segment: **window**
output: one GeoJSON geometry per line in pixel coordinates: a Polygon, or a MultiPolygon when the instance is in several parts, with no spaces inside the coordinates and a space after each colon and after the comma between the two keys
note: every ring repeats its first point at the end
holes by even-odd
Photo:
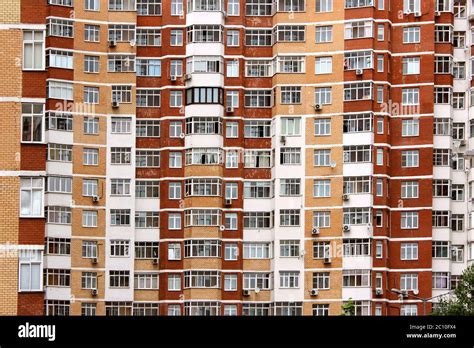
{"type": "Polygon", "coordinates": [[[213,87],[197,87],[193,88],[188,88],[186,91],[186,105],[195,104],[218,104],[223,105],[223,91],[221,88],[213,87]]]}
{"type": "Polygon", "coordinates": [[[91,197],[93,196],[97,196],[98,188],[98,180],[96,179],[83,179],[82,191],[82,195],[85,196],[91,197]]]}
{"type": "Polygon", "coordinates": [[[331,251],[330,242],[313,242],[313,259],[323,259],[327,257],[330,257],[331,251]]]}
{"type": "Polygon", "coordinates": [[[280,219],[280,226],[284,226],[288,227],[295,226],[299,226],[300,224],[300,210],[298,209],[282,209],[284,210],[280,210],[280,215],[279,213],[280,219]]]}
{"type": "Polygon", "coordinates": [[[361,177],[352,177],[344,176],[343,189],[343,193],[346,194],[359,194],[370,193],[371,191],[371,182],[370,177],[365,176],[361,177]]]}
{"type": "Polygon", "coordinates": [[[370,256],[371,242],[369,239],[344,239],[343,242],[343,253],[344,257],[370,256]]]}
{"type": "Polygon", "coordinates": [[[226,243],[225,246],[224,259],[227,260],[237,260],[239,254],[238,247],[237,243],[226,243]]]}
{"type": "Polygon", "coordinates": [[[224,225],[226,230],[237,230],[238,228],[238,217],[236,213],[226,213],[225,216],[225,221],[224,225]]]}
{"type": "Polygon", "coordinates": [[[157,77],[161,76],[161,60],[159,59],[137,59],[136,66],[137,64],[136,71],[137,76],[148,77],[157,77]]]}
{"type": "Polygon", "coordinates": [[[111,163],[114,164],[130,164],[131,162],[131,148],[117,147],[112,147],[111,150],[111,163]]]}
{"type": "Polygon", "coordinates": [[[333,10],[333,0],[316,0],[316,12],[332,12],[333,10]]]}
{"type": "Polygon", "coordinates": [[[407,58],[403,58],[402,65],[403,71],[403,75],[407,75],[420,74],[420,58],[418,57],[405,57],[407,58]]]}
{"type": "Polygon", "coordinates": [[[216,209],[190,209],[185,211],[185,226],[220,226],[220,211],[216,209]]]}
{"type": "Polygon", "coordinates": [[[289,74],[298,73],[305,73],[305,57],[301,56],[276,56],[276,69],[275,73],[285,73],[289,74]]]}
{"type": "Polygon", "coordinates": [[[47,179],[47,192],[62,193],[72,193],[72,178],[70,177],[52,176],[48,176],[47,179]]]}
{"type": "Polygon", "coordinates": [[[94,228],[92,227],[97,227],[97,222],[98,212],[96,211],[83,211],[82,214],[82,226],[85,227],[94,228]]]}
{"type": "Polygon", "coordinates": [[[295,86],[290,87],[282,86],[280,90],[281,92],[281,98],[280,100],[283,105],[297,104],[301,104],[301,87],[293,87],[295,86]]]}
{"type": "Polygon", "coordinates": [[[158,107],[160,106],[161,96],[161,92],[158,90],[148,90],[138,89],[136,95],[137,99],[136,104],[137,102],[137,107],[158,107]]]}
{"type": "Polygon", "coordinates": [[[299,148],[281,148],[280,151],[280,164],[283,165],[300,165],[301,163],[301,149],[299,148]]]}
{"type": "Polygon", "coordinates": [[[400,308],[400,315],[403,316],[417,316],[418,314],[418,307],[416,304],[412,305],[403,304],[400,308]]]}
{"type": "Polygon", "coordinates": [[[419,88],[403,88],[402,91],[402,105],[419,105],[420,98],[419,93],[419,88]]]}
{"type": "Polygon", "coordinates": [[[330,197],[331,195],[331,181],[329,180],[314,180],[313,183],[313,197],[330,197]]]}
{"type": "Polygon", "coordinates": [[[64,82],[54,81],[49,80],[47,82],[48,98],[57,99],[73,100],[73,84],[68,82],[64,82]]]}
{"type": "Polygon", "coordinates": [[[366,287],[370,286],[370,270],[356,269],[351,269],[349,270],[343,270],[343,287],[366,287]]]}
{"type": "Polygon", "coordinates": [[[450,257],[449,252],[449,242],[445,241],[433,241],[432,244],[432,257],[435,258],[448,258],[450,257]]]}
{"type": "Polygon", "coordinates": [[[316,26],[316,34],[315,32],[316,43],[323,43],[332,42],[333,40],[333,26],[316,26]]]}
{"type": "Polygon", "coordinates": [[[98,251],[97,246],[98,246],[96,241],[83,241],[82,244],[82,257],[90,259],[91,258],[97,258],[98,256],[98,251]]]}
{"type": "Polygon", "coordinates": [[[22,127],[22,136],[21,141],[31,143],[39,143],[43,142],[44,127],[43,114],[43,104],[22,103],[22,113],[21,117],[22,127]]]}
{"type": "Polygon", "coordinates": [[[331,150],[314,150],[314,156],[313,154],[314,160],[314,166],[330,166],[331,164],[331,150]]]}
{"type": "Polygon", "coordinates": [[[221,257],[221,241],[217,240],[196,240],[185,240],[184,245],[185,254],[185,258],[202,257],[206,258],[215,257],[221,257]]]}
{"type": "Polygon", "coordinates": [[[183,4],[183,0],[171,0],[171,16],[182,16],[184,13],[183,4]]]}
{"type": "Polygon", "coordinates": [[[415,43],[420,43],[421,32],[421,28],[417,26],[418,27],[407,27],[403,28],[403,42],[404,44],[415,43]]]}
{"type": "Polygon", "coordinates": [[[20,211],[20,217],[43,217],[43,191],[44,187],[43,179],[38,177],[38,178],[31,177],[29,178],[20,178],[20,200],[21,204],[20,211]]]}
{"type": "Polygon", "coordinates": [[[226,138],[238,138],[239,134],[238,129],[238,122],[226,122],[226,138]]]}
{"type": "Polygon", "coordinates": [[[182,91],[170,91],[170,107],[181,107],[183,104],[183,96],[182,91]]]}
{"type": "Polygon", "coordinates": [[[344,208],[343,211],[343,224],[352,225],[367,225],[371,223],[371,209],[367,208],[344,208]]]}
{"type": "Polygon", "coordinates": [[[416,12],[420,12],[421,4],[421,0],[404,0],[403,7],[403,12],[407,14],[416,12]]]}
{"type": "Polygon", "coordinates": [[[248,199],[249,198],[273,198],[273,183],[270,181],[244,181],[244,198],[248,199]]]}
{"type": "Polygon", "coordinates": [[[192,148],[186,150],[185,156],[186,164],[189,165],[217,165],[221,163],[222,157],[222,150],[218,148],[192,148]]]}
{"type": "Polygon", "coordinates": [[[168,243],[168,260],[181,260],[181,244],[179,243],[168,243]]]}
{"type": "Polygon", "coordinates": [[[402,163],[402,167],[405,168],[419,167],[419,151],[417,150],[410,150],[408,151],[402,151],[401,157],[402,163]]]}
{"type": "Polygon", "coordinates": [[[450,217],[450,212],[448,211],[433,211],[432,214],[432,222],[433,228],[445,228],[449,227],[450,217]]]}
{"type": "Polygon", "coordinates": [[[355,115],[344,115],[343,122],[343,132],[345,133],[368,132],[372,132],[372,114],[357,114],[355,115]]]}
{"type": "Polygon", "coordinates": [[[89,42],[99,42],[100,38],[100,26],[96,25],[90,25],[86,24],[84,27],[84,41],[89,42]]]}
{"type": "Polygon", "coordinates": [[[108,3],[108,7],[109,11],[134,11],[135,9],[135,0],[109,0],[108,3]]]}
{"type": "Polygon", "coordinates": [[[330,272],[315,272],[314,271],[312,281],[313,279],[312,285],[313,289],[317,289],[324,290],[330,289],[330,272]]]}
{"type": "Polygon", "coordinates": [[[159,198],[159,190],[160,186],[159,181],[145,180],[136,180],[135,187],[135,192],[136,198],[159,198]]]}
{"type": "MultiPolygon", "coordinates": [[[[141,290],[150,290],[155,289],[155,290],[159,288],[159,283],[158,281],[159,275],[155,273],[135,273],[134,278],[134,289],[141,290]]],[[[133,314],[136,315],[136,313],[133,314]]]]}
{"type": "Polygon", "coordinates": [[[73,38],[73,34],[74,22],[69,20],[63,19],[53,18],[49,18],[47,21],[47,30],[48,36],[53,36],[69,38],[73,38]]]}
{"type": "Polygon", "coordinates": [[[158,259],[159,257],[159,242],[141,241],[139,242],[135,242],[135,259],[158,259]]]}
{"type": "Polygon", "coordinates": [[[44,270],[45,274],[45,285],[48,287],[69,287],[70,285],[70,270],[60,269],[46,269],[44,270]]]}
{"type": "Polygon", "coordinates": [[[385,33],[384,25],[382,24],[378,24],[377,27],[377,40],[380,41],[384,41],[384,37],[385,33]]]}
{"type": "Polygon", "coordinates": [[[406,119],[402,120],[402,136],[404,137],[415,136],[419,136],[419,120],[417,119],[406,119]]]}
{"type": "Polygon", "coordinates": [[[127,288],[129,287],[130,279],[130,271],[123,271],[115,270],[113,271],[109,271],[109,284],[110,288],[127,288]]]}
{"type": "MultiPolygon", "coordinates": [[[[355,52],[351,52],[345,53],[344,58],[344,70],[367,69],[372,68],[373,64],[373,53],[370,51],[357,51],[355,52]]],[[[381,57],[383,58],[383,54],[381,57]]]]}
{"type": "Polygon", "coordinates": [[[135,214],[135,227],[138,228],[159,228],[159,224],[160,220],[159,212],[153,211],[136,211],[135,214]]]}
{"type": "Polygon", "coordinates": [[[234,200],[238,199],[238,184],[236,183],[226,183],[225,186],[225,198],[234,200]]]}
{"type": "Polygon", "coordinates": [[[69,69],[73,69],[73,53],[69,51],[65,51],[49,49],[46,53],[46,58],[47,66],[50,67],[69,69]]]}
{"type": "Polygon", "coordinates": [[[249,16],[271,16],[273,13],[273,1],[271,0],[246,0],[246,15],[249,16]]]}
{"type": "MultiPolygon", "coordinates": [[[[152,16],[158,16],[162,14],[162,0],[136,0],[137,2],[137,15],[152,16]]],[[[121,0],[124,1],[129,1],[134,2],[134,0],[121,0]]]]}
{"type": "Polygon", "coordinates": [[[240,31],[238,30],[228,30],[226,31],[227,39],[226,43],[227,47],[238,47],[240,43],[240,31]]]}
{"type": "Polygon", "coordinates": [[[132,93],[132,88],[133,87],[129,86],[119,85],[121,86],[112,86],[112,101],[120,103],[131,103],[132,93]]]}
{"type": "Polygon", "coordinates": [[[157,47],[162,45],[162,34],[160,29],[136,29],[136,42],[137,46],[157,46],[157,47]]]}
{"type": "MultiPolygon", "coordinates": [[[[51,112],[47,112],[46,115],[46,126],[48,130],[65,131],[72,131],[72,114],[57,113],[51,112]]],[[[27,109],[24,111],[28,111],[28,107],[27,109]]]]}
{"type": "Polygon", "coordinates": [[[239,61],[237,60],[227,60],[226,63],[226,77],[239,77],[239,61]]]}
{"type": "Polygon", "coordinates": [[[280,196],[299,196],[301,193],[301,180],[299,179],[280,179],[280,196]]]}
{"type": "Polygon", "coordinates": [[[18,276],[19,280],[19,292],[40,291],[43,289],[43,276],[42,271],[43,267],[42,262],[42,250],[26,249],[19,249],[19,266],[18,270],[19,274],[18,276]]]}
{"type": "Polygon", "coordinates": [[[99,11],[100,7],[100,1],[98,0],[85,0],[85,2],[84,9],[90,11],[99,11]]]}
{"type": "Polygon", "coordinates": [[[382,149],[377,149],[376,152],[376,164],[377,166],[381,166],[383,165],[384,155],[384,150],[382,149]]]}
{"type": "Polygon", "coordinates": [[[346,24],[345,25],[345,39],[371,38],[373,34],[373,22],[371,21],[353,21],[355,22],[350,22],[346,24]]]}
{"type": "Polygon", "coordinates": [[[185,281],[184,288],[219,288],[221,280],[220,273],[222,272],[216,271],[191,271],[184,271],[184,279],[185,281]]]}
{"type": "Polygon", "coordinates": [[[452,88],[450,87],[434,87],[435,99],[435,104],[450,104],[451,102],[452,92],[452,88]]]}
{"type": "Polygon", "coordinates": [[[270,150],[246,150],[244,154],[244,168],[272,168],[272,154],[270,150]]]}
{"type": "Polygon", "coordinates": [[[273,226],[273,216],[272,212],[244,212],[244,228],[249,229],[272,228],[273,226]]]}
{"type": "Polygon", "coordinates": [[[372,99],[372,83],[368,82],[364,82],[360,83],[350,83],[344,85],[344,101],[368,100],[372,99]]]}
{"type": "Polygon", "coordinates": [[[112,209],[110,210],[111,222],[111,226],[129,226],[130,224],[130,210],[128,209],[112,209]]]}
{"type": "Polygon", "coordinates": [[[275,40],[275,42],[305,42],[305,25],[278,25],[273,29],[275,40]]]}
{"type": "Polygon", "coordinates": [[[405,199],[414,198],[418,198],[419,196],[419,183],[416,181],[402,181],[401,184],[401,198],[405,199]]]}
{"type": "Polygon", "coordinates": [[[371,162],[371,152],[372,150],[370,145],[357,145],[353,146],[344,146],[344,150],[343,155],[344,163],[356,163],[371,162]]]}
{"type": "Polygon", "coordinates": [[[170,213],[168,216],[168,229],[173,230],[177,230],[181,229],[181,214],[177,213],[170,213]]]}
{"type": "Polygon", "coordinates": [[[299,257],[300,255],[300,245],[299,240],[281,240],[280,243],[280,257],[299,257]]]}
{"type": "Polygon", "coordinates": [[[183,44],[183,31],[181,30],[171,30],[170,37],[170,45],[173,46],[182,46],[183,44]]]}
{"type": "Polygon", "coordinates": [[[181,199],[181,189],[182,187],[181,182],[170,182],[169,185],[169,199],[181,199]]]}
{"type": "Polygon", "coordinates": [[[88,148],[84,148],[83,151],[83,165],[98,165],[99,161],[99,151],[98,149],[88,148]]]}
{"type": "Polygon", "coordinates": [[[267,108],[272,107],[272,90],[246,90],[244,95],[245,107],[252,108],[267,108]]]}
{"type": "Polygon", "coordinates": [[[272,37],[272,30],[258,29],[246,29],[245,32],[245,45],[248,46],[271,46],[273,42],[272,37]]]}
{"type": "Polygon", "coordinates": [[[437,148],[433,150],[433,165],[436,166],[450,166],[451,150],[449,149],[439,149],[437,148]]]}
{"type": "Polygon", "coordinates": [[[400,259],[403,260],[417,260],[418,258],[418,243],[401,243],[400,259]]]}
{"type": "Polygon", "coordinates": [[[245,242],[243,246],[244,253],[243,254],[243,258],[246,259],[267,259],[271,257],[271,254],[270,243],[256,242],[245,242]]]}
{"type": "Polygon", "coordinates": [[[227,274],[225,275],[224,276],[224,291],[236,291],[237,289],[237,275],[233,274],[227,274]]]}
{"type": "Polygon", "coordinates": [[[299,272],[297,271],[280,271],[280,288],[299,288],[299,272]]]}
{"type": "Polygon", "coordinates": [[[462,245],[452,245],[451,248],[451,261],[456,262],[464,262],[464,246],[462,245]]]}
{"type": "Polygon", "coordinates": [[[267,138],[271,137],[271,121],[258,121],[260,120],[254,121],[250,121],[246,120],[244,126],[244,137],[247,138],[267,138]]]}
{"type": "Polygon", "coordinates": [[[401,212],[401,229],[418,229],[418,225],[419,219],[418,212],[401,212]]]}
{"type": "Polygon", "coordinates": [[[111,240],[110,243],[110,256],[116,256],[114,257],[123,256],[121,257],[129,256],[129,241],[127,240],[111,240]]]}
{"type": "Polygon", "coordinates": [[[179,274],[168,274],[168,290],[171,291],[177,291],[181,290],[181,275],[179,274]]]}
{"type": "Polygon", "coordinates": [[[99,56],[91,56],[85,55],[84,58],[84,72],[89,73],[98,73],[99,71],[99,60],[100,60],[99,56]]]}
{"type": "Polygon", "coordinates": [[[227,3],[227,15],[230,16],[239,16],[240,14],[240,0],[228,0],[227,3]]]}
{"type": "Polygon", "coordinates": [[[447,272],[433,272],[432,275],[432,285],[433,289],[449,289],[450,285],[450,274],[447,272]]]}
{"type": "Polygon", "coordinates": [[[436,179],[434,180],[433,181],[433,197],[449,197],[450,195],[450,180],[436,179]]]}

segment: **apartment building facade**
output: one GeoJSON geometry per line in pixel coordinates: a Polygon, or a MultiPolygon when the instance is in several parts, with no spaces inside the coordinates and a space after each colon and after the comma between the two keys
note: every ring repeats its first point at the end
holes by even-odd
{"type": "Polygon", "coordinates": [[[5,50],[1,67],[5,82],[0,88],[3,123],[0,177],[4,210],[1,222],[1,243],[8,252],[0,262],[1,314],[12,315],[337,315],[351,302],[355,315],[420,315],[431,310],[432,303],[421,300],[450,292],[474,256],[474,237],[471,227],[471,157],[473,126],[471,119],[471,14],[474,8],[470,0],[28,0],[9,0],[1,7],[0,41],[5,50]]]}

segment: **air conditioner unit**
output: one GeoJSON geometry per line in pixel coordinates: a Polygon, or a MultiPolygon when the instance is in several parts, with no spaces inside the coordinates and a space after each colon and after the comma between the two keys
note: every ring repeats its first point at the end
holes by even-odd
{"type": "Polygon", "coordinates": [[[363,75],[363,69],[356,69],[356,75],[363,75]]]}
{"type": "Polygon", "coordinates": [[[349,195],[347,194],[343,194],[342,196],[342,200],[345,201],[349,201],[349,195]]]}
{"type": "Polygon", "coordinates": [[[118,108],[120,104],[118,101],[114,100],[113,102],[112,100],[112,107],[114,108],[118,108]]]}
{"type": "Polygon", "coordinates": [[[184,78],[185,80],[186,81],[191,80],[192,76],[191,74],[185,74],[184,78]]]}
{"type": "Polygon", "coordinates": [[[248,289],[244,289],[242,292],[243,296],[247,297],[250,296],[250,291],[248,289]]]}
{"type": "Polygon", "coordinates": [[[318,235],[320,232],[319,228],[316,227],[312,229],[311,234],[314,235],[318,235]]]}
{"type": "Polygon", "coordinates": [[[232,199],[225,199],[225,205],[228,206],[232,205],[232,199]]]}
{"type": "Polygon", "coordinates": [[[95,257],[91,259],[92,264],[97,264],[98,263],[98,259],[99,258],[95,257]]]}
{"type": "Polygon", "coordinates": [[[286,136],[281,136],[280,139],[280,143],[284,145],[286,144],[286,136]]]}
{"type": "Polygon", "coordinates": [[[100,197],[97,195],[93,195],[92,197],[92,201],[95,202],[99,202],[100,197]]]}
{"type": "Polygon", "coordinates": [[[318,296],[319,294],[319,290],[317,289],[311,289],[310,291],[310,295],[313,296],[318,296]]]}
{"type": "Polygon", "coordinates": [[[421,12],[417,12],[419,11],[415,12],[414,11],[414,16],[417,17],[421,17],[422,16],[421,12]]]}
{"type": "Polygon", "coordinates": [[[173,75],[171,75],[170,78],[171,81],[177,81],[177,76],[173,75]]]}
{"type": "Polygon", "coordinates": [[[324,264],[330,264],[331,262],[331,258],[329,257],[325,257],[324,260],[324,264]]]}
{"type": "Polygon", "coordinates": [[[343,232],[349,232],[350,230],[350,225],[346,224],[344,225],[343,226],[343,232]]]}
{"type": "Polygon", "coordinates": [[[91,292],[92,297],[93,296],[97,296],[98,292],[98,290],[96,289],[92,289],[91,292]]]}
{"type": "Polygon", "coordinates": [[[226,108],[226,112],[229,113],[233,113],[234,111],[234,107],[232,106],[227,106],[226,108]]]}
{"type": "Polygon", "coordinates": [[[154,258],[153,260],[153,264],[156,265],[158,265],[159,261],[159,259],[158,258],[154,258]]]}
{"type": "Polygon", "coordinates": [[[322,105],[320,104],[315,104],[314,107],[315,112],[316,111],[320,111],[322,109],[322,105]]]}
{"type": "Polygon", "coordinates": [[[115,40],[109,40],[108,45],[109,43],[109,47],[116,47],[117,43],[117,41],[115,40]]]}
{"type": "Polygon", "coordinates": [[[382,288],[376,288],[375,292],[377,296],[378,295],[382,295],[383,293],[383,292],[382,288]]]}

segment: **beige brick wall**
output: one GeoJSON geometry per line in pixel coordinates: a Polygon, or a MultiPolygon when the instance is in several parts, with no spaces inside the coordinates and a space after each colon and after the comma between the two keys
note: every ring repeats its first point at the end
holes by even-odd
{"type": "MultiPolygon", "coordinates": [[[[19,23],[21,18],[20,16],[21,2],[20,0],[0,0],[0,23],[19,23]]],[[[3,49],[6,46],[2,46],[2,51],[3,49]]]]}

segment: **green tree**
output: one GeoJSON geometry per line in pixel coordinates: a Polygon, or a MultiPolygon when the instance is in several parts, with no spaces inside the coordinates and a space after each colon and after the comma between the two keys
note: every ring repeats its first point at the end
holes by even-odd
{"type": "Polygon", "coordinates": [[[349,298],[348,301],[341,306],[342,311],[341,315],[344,316],[354,316],[355,314],[355,306],[353,301],[352,298],[349,298]]]}
{"type": "Polygon", "coordinates": [[[440,301],[438,306],[432,312],[433,315],[450,316],[470,316],[474,315],[474,265],[471,265],[465,269],[461,277],[461,279],[453,293],[453,295],[448,298],[442,298],[440,301]]]}

